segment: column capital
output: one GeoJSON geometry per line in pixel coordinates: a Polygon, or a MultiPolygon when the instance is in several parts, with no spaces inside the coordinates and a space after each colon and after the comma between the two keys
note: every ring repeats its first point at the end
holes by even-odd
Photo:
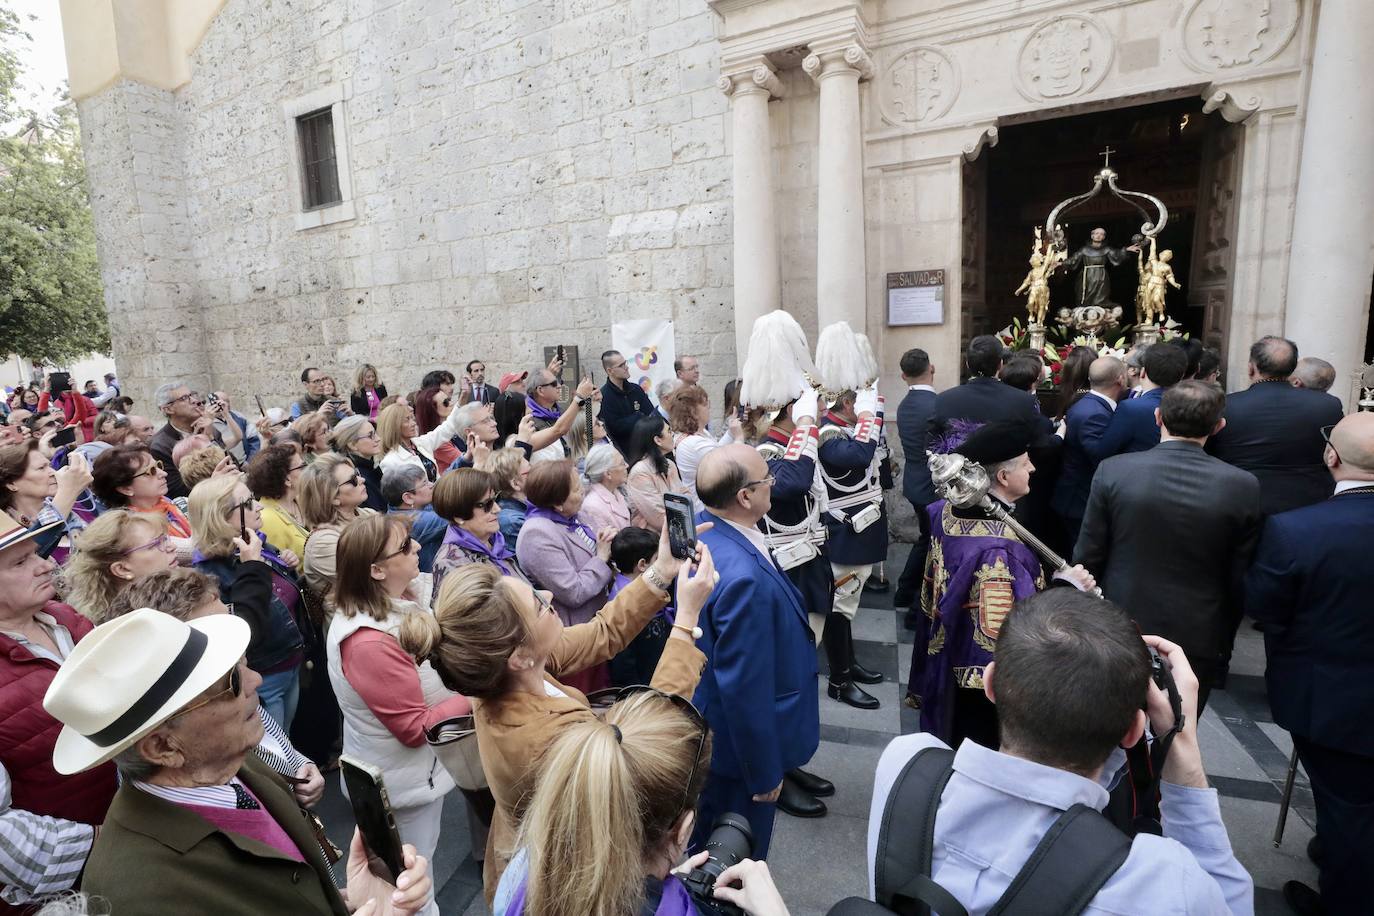
{"type": "Polygon", "coordinates": [[[802,69],[814,80],[819,81],[829,75],[841,72],[857,71],[861,80],[871,79],[874,72],[873,62],[867,51],[859,43],[853,41],[837,45],[815,43],[811,47],[811,53],[803,60],[802,69]]]}
{"type": "Polygon", "coordinates": [[[728,96],[746,93],[763,92],[772,97],[783,97],[783,85],[769,62],[762,56],[733,61],[729,66],[722,66],[722,74],[717,81],[717,88],[728,96]]]}

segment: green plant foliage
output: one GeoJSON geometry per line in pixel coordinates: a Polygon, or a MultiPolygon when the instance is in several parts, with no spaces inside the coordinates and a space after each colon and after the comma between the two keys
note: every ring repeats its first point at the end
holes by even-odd
{"type": "Polygon", "coordinates": [[[93,352],[109,352],[109,334],[96,255],[95,238],[75,106],[68,100],[47,115],[23,107],[16,94],[22,70],[16,49],[29,40],[18,17],[0,0],[0,124],[4,124],[0,144],[0,351],[50,363],[63,363],[93,352]]]}

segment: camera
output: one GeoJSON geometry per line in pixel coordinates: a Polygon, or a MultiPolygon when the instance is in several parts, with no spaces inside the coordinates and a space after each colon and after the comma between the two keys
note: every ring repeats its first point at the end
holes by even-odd
{"type": "MultiPolygon", "coordinates": [[[[1183,727],[1184,721],[1181,699],[1171,673],[1171,667],[1167,661],[1163,659],[1153,647],[1147,647],[1149,652],[1151,665],[1150,676],[1156,686],[1165,693],[1169,700],[1174,721],[1173,727],[1169,734],[1175,733],[1183,727]]],[[[1148,699],[1145,707],[1148,712],[1148,699]]]]}
{"type": "Polygon", "coordinates": [[[720,815],[713,824],[705,849],[710,855],[707,861],[682,879],[698,912],[704,916],[743,916],[743,911],[735,905],[715,898],[713,892],[718,876],[726,869],[751,856],[753,851],[752,831],[746,818],[737,813],[727,812],[720,815]]]}

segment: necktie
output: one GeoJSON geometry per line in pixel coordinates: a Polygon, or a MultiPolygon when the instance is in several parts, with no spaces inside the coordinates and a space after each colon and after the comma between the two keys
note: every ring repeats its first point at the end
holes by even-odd
{"type": "Polygon", "coordinates": [[[239,810],[257,810],[261,807],[240,783],[231,783],[236,799],[236,808],[239,810]]]}

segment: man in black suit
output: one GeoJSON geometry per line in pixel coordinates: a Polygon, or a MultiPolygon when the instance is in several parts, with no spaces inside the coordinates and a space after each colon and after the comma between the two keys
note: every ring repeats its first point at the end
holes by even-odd
{"type": "Polygon", "coordinates": [[[1054,439],[1054,426],[1051,420],[1040,413],[1035,396],[1005,384],[997,378],[1003,363],[1003,346],[996,336],[983,335],[973,338],[966,352],[966,363],[971,377],[963,384],[943,391],[936,397],[929,427],[929,434],[937,437],[957,430],[960,421],[982,424],[998,420],[1022,420],[1030,424],[1033,431],[1032,446],[1054,439]]]}
{"type": "Polygon", "coordinates": [[[1086,508],[1091,482],[1099,462],[1094,456],[1096,445],[1105,434],[1127,385],[1127,368],[1121,360],[1109,356],[1096,358],[1088,368],[1089,392],[1078,398],[1067,411],[1065,419],[1064,446],[1060,472],[1051,504],[1064,527],[1070,549],[1076,542],[1086,508]]]}
{"type": "Polygon", "coordinates": [[[1223,461],[1254,473],[1261,485],[1261,509],[1265,516],[1316,503],[1331,496],[1333,484],[1323,460],[1324,442],[1321,429],[1339,423],[1344,413],[1339,399],[1312,389],[1294,387],[1289,380],[1298,363],[1298,348],[1292,341],[1268,335],[1251,346],[1248,369],[1251,387],[1227,396],[1227,429],[1209,444],[1209,451],[1223,461]]]}
{"type": "Polygon", "coordinates": [[[1323,462],[1334,482],[1335,495],[1321,502],[1268,517],[1252,565],[1245,578],[1245,609],[1265,630],[1268,694],[1275,722],[1290,732],[1312,787],[1320,845],[1320,895],[1296,880],[1284,885],[1284,896],[1298,913],[1356,913],[1368,906],[1368,879],[1374,872],[1374,733],[1368,726],[1374,718],[1374,609],[1368,583],[1369,546],[1374,543],[1374,413],[1357,413],[1340,420],[1323,446],[1323,462]]]}
{"type": "Polygon", "coordinates": [[[902,475],[903,494],[915,511],[920,533],[918,540],[914,543],[894,593],[894,607],[906,609],[908,626],[915,627],[914,605],[919,594],[929,536],[929,522],[925,507],[936,500],[925,455],[926,435],[937,397],[933,384],[935,369],[926,351],[915,348],[905,352],[900,361],[901,376],[909,388],[897,410],[897,427],[905,458],[905,465],[902,475]]]}
{"type": "Polygon", "coordinates": [[[1155,415],[1161,430],[1161,443],[1148,451],[1115,456],[1100,463],[1093,481],[1073,559],[1095,576],[1105,595],[1131,613],[1143,631],[1174,641],[1184,649],[1199,680],[1199,716],[1206,703],[1230,621],[1236,617],[1241,577],[1252,556],[1259,528],[1259,485],[1254,476],[1205,454],[1203,444],[1223,426],[1224,394],[1214,386],[1191,380],[1166,390],[1155,415]]]}
{"type": "Polygon", "coordinates": [[[474,359],[469,362],[465,369],[464,384],[466,391],[465,402],[478,402],[486,404],[494,404],[501,394],[498,388],[485,382],[485,375],[486,367],[482,360],[474,359]]]}
{"type": "Polygon", "coordinates": [[[1141,359],[1140,385],[1136,396],[1120,403],[1105,433],[1089,448],[1089,454],[1099,462],[1113,455],[1150,450],[1160,441],[1160,431],[1155,419],[1156,413],[1165,390],[1175,385],[1186,377],[1189,357],[1184,349],[1167,342],[1159,342],[1147,348],[1141,359]]]}

